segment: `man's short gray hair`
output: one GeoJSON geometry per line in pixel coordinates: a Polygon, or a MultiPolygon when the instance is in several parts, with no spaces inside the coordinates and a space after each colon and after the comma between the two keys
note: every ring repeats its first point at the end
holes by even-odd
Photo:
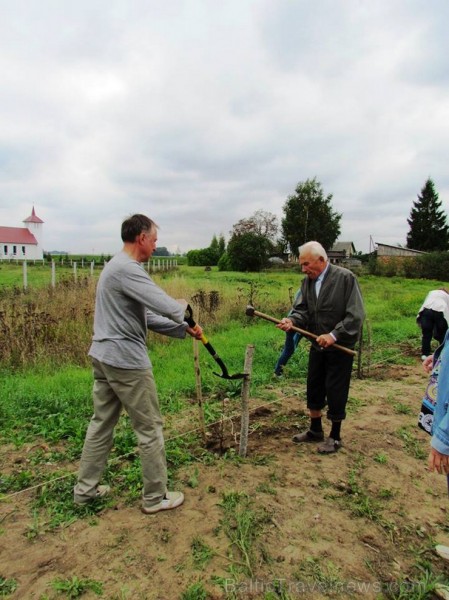
{"type": "Polygon", "coordinates": [[[315,241],[309,241],[299,247],[299,256],[309,254],[316,258],[321,257],[325,259],[323,260],[328,260],[327,254],[323,247],[319,242],[315,241]]]}

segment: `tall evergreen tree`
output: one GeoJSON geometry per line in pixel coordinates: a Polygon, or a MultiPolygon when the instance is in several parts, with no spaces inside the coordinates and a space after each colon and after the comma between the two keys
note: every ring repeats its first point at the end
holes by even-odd
{"type": "Polygon", "coordinates": [[[212,266],[217,265],[219,260],[224,252],[223,248],[225,243],[223,236],[218,237],[214,234],[209,247],[200,249],[190,250],[187,254],[187,262],[189,266],[212,266]]]}
{"type": "Polygon", "coordinates": [[[340,233],[340,221],[342,215],[334,211],[331,205],[332,193],[325,197],[320,183],[314,178],[298,183],[294,194],[288,197],[283,208],[285,216],[282,220],[282,226],[283,238],[289,245],[292,252],[297,255],[298,247],[308,241],[315,240],[321,243],[327,251],[333,246],[340,233]]]}
{"type": "Polygon", "coordinates": [[[223,234],[220,234],[219,238],[218,239],[218,250],[219,256],[221,259],[221,256],[225,253],[226,249],[226,242],[223,234]]]}
{"type": "Polygon", "coordinates": [[[209,249],[210,250],[212,254],[215,258],[217,264],[220,257],[219,250],[219,245],[218,240],[216,234],[214,234],[210,244],[209,249]]]}
{"type": "Polygon", "coordinates": [[[430,252],[435,251],[446,251],[449,247],[449,228],[446,215],[444,211],[433,181],[429,178],[422,189],[417,201],[414,201],[408,222],[410,229],[407,235],[407,247],[411,249],[430,252]]]}

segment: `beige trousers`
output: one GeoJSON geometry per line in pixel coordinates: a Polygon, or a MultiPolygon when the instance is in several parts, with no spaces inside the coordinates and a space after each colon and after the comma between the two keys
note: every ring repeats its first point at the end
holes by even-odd
{"type": "Polygon", "coordinates": [[[151,369],[123,369],[110,366],[93,359],[93,369],[94,379],[93,394],[94,414],[88,427],[82,453],[77,483],[74,489],[75,500],[83,502],[94,497],[113,444],[113,432],[123,406],[127,412],[137,438],[141,458],[143,481],[143,506],[150,507],[160,502],[166,493],[167,479],[167,472],[164,442],[162,429],[163,423],[160,411],[156,387],[151,369]]]}

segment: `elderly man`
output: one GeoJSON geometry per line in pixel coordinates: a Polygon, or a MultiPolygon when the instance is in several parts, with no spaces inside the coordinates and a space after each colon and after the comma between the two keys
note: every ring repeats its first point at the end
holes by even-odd
{"type": "Polygon", "coordinates": [[[346,416],[346,408],[352,371],[353,356],[331,347],[336,343],[352,350],[358,340],[365,314],[361,293],[356,279],[352,272],[346,269],[329,263],[325,250],[317,241],[310,241],[299,248],[299,262],[303,271],[306,275],[301,286],[302,295],[299,303],[294,306],[289,316],[281,320],[278,327],[285,331],[289,331],[293,325],[306,329],[318,336],[312,343],[309,355],[307,382],[307,406],[310,412],[310,429],[293,437],[294,443],[325,442],[318,446],[318,452],[325,454],[335,453],[341,446],[341,424],[346,416]],[[329,436],[325,441],[322,425],[322,410],[327,405],[327,417],[332,423],[329,436]]]}
{"type": "Polygon", "coordinates": [[[151,514],[179,507],[185,496],[179,491],[167,491],[167,470],[161,417],[155,383],[146,345],[147,328],[172,337],[183,338],[188,333],[199,340],[202,336],[201,327],[190,328],[184,320],[187,303],[173,299],[154,283],[141,264],[149,259],[157,245],[157,225],[145,215],[135,214],[124,221],[121,230],[124,247],[104,268],[98,282],[95,308],[93,341],[89,352],[93,365],[94,382],[93,393],[94,413],[86,434],[77,483],[74,489],[74,502],[81,505],[109,493],[109,486],[99,484],[113,441],[113,432],[123,407],[127,411],[138,440],[143,474],[143,490],[142,513],[151,514]]]}

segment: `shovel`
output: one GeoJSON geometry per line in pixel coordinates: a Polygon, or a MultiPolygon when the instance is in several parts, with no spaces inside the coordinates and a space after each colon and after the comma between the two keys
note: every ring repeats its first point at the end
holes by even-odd
{"type": "MultiPolygon", "coordinates": [[[[243,373],[234,374],[230,376],[226,366],[222,360],[218,355],[204,334],[201,337],[201,341],[207,350],[221,369],[221,373],[212,372],[217,376],[229,380],[241,379],[245,379],[247,375],[243,373]]],[[[185,320],[191,328],[196,327],[196,323],[193,318],[193,312],[191,306],[187,305],[186,311],[186,315],[185,320]]]]}
{"type": "MultiPolygon", "coordinates": [[[[258,317],[277,324],[281,323],[280,320],[268,315],[255,310],[253,306],[248,305],[246,309],[246,315],[252,317],[256,316],[258,317]]],[[[290,329],[310,338],[317,339],[318,335],[294,326],[290,329]]],[[[340,345],[335,342],[332,347],[351,355],[356,357],[356,352],[353,350],[340,345]]]]}

